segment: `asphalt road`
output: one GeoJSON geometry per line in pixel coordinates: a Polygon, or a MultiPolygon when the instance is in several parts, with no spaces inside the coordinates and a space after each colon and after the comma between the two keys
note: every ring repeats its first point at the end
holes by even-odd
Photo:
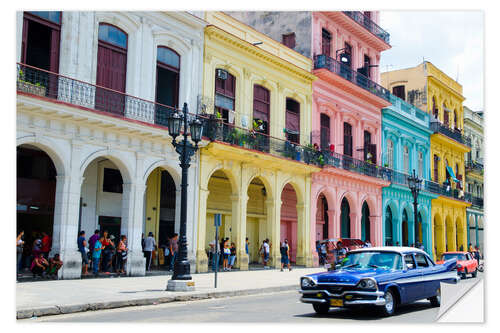
{"type": "MultiPolygon", "coordinates": [[[[183,302],[179,302],[147,306],[134,307],[52,316],[21,320],[18,322],[140,322],[193,323],[208,322],[227,323],[250,322],[287,323],[300,322],[304,323],[311,322],[356,322],[371,321],[409,323],[429,323],[434,322],[438,314],[439,308],[433,308],[427,300],[421,301],[409,305],[401,306],[394,316],[386,318],[381,317],[374,311],[370,309],[353,310],[349,309],[331,309],[329,315],[317,315],[310,304],[300,303],[298,290],[277,293],[183,302]]],[[[475,279],[468,279],[459,283],[472,283],[475,279]]]]}

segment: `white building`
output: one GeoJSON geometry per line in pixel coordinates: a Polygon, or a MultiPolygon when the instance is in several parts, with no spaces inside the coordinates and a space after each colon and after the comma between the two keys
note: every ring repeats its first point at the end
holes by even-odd
{"type": "MultiPolygon", "coordinates": [[[[127,273],[131,275],[145,275],[145,262],[141,246],[141,234],[152,231],[160,242],[179,230],[181,173],[178,154],[174,150],[165,126],[167,116],[186,102],[191,112],[196,112],[197,101],[202,89],[204,20],[185,12],[17,12],[17,145],[18,149],[17,228],[25,230],[28,248],[32,233],[45,231],[53,236],[51,254],[60,253],[64,264],[59,276],[63,278],[79,278],[81,270],[81,258],[76,241],[79,230],[85,230],[88,239],[95,229],[108,229],[111,233],[127,235],[129,251],[127,273]]],[[[189,184],[187,222],[188,253],[190,261],[195,262],[194,241],[196,237],[197,205],[198,159],[195,155],[189,171],[189,184]]]]}

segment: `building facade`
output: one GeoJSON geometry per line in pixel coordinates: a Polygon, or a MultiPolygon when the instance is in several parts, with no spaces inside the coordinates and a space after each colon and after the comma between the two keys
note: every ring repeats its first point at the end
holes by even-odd
{"type": "Polygon", "coordinates": [[[474,246],[478,246],[482,252],[484,249],[484,159],[484,147],[483,142],[484,138],[483,121],[483,111],[476,112],[464,106],[464,128],[465,136],[470,138],[471,146],[471,151],[465,155],[466,190],[472,195],[472,205],[467,208],[468,242],[474,246]]]}
{"type": "MultiPolygon", "coordinates": [[[[388,92],[378,84],[380,77],[378,67],[381,52],[390,48],[389,35],[378,26],[379,12],[231,12],[230,14],[293,49],[312,59],[315,63],[313,72],[318,78],[313,84],[313,105],[311,143],[316,144],[324,157],[325,165],[320,173],[313,174],[311,192],[311,220],[316,221],[311,226],[311,244],[320,239],[335,237],[368,239],[375,245],[383,245],[382,222],[382,187],[389,184],[379,171],[381,160],[381,109],[390,105],[388,92]]],[[[316,264],[317,254],[314,250],[316,264]]]]}
{"type": "MultiPolygon", "coordinates": [[[[180,170],[178,159],[166,130],[166,118],[185,101],[195,110],[202,85],[204,21],[188,13],[176,12],[17,12],[17,165],[17,228],[26,231],[27,244],[36,233],[45,232],[52,236],[52,254],[59,253],[65,264],[59,274],[63,278],[78,278],[81,273],[81,258],[76,241],[79,230],[84,230],[89,238],[95,229],[107,230],[116,237],[127,235],[129,249],[127,275],[145,275],[145,261],[141,245],[141,234],[152,231],[159,243],[179,229],[179,212],[175,208],[180,199],[180,170]]],[[[197,193],[192,186],[188,195],[188,220],[197,221],[197,193]]],[[[189,259],[195,262],[195,243],[197,228],[192,224],[188,224],[187,232],[189,259]]],[[[198,158],[195,158],[189,172],[189,183],[196,185],[198,181],[198,158]]]]}
{"type": "Polygon", "coordinates": [[[310,226],[309,205],[311,174],[320,169],[305,151],[311,129],[311,105],[312,83],[315,78],[311,73],[312,61],[229,16],[220,12],[204,12],[203,17],[210,25],[205,28],[203,98],[207,108],[208,123],[205,134],[210,137],[211,143],[201,149],[200,169],[198,186],[199,196],[199,207],[196,272],[206,272],[211,265],[208,260],[209,243],[215,239],[214,214],[221,214],[220,238],[229,238],[229,243],[235,243],[237,254],[236,268],[247,270],[249,265],[260,262],[259,249],[265,239],[269,239],[271,246],[270,258],[272,267],[280,267],[279,243],[287,239],[290,243],[290,259],[298,265],[312,266],[312,255],[309,234],[310,226]],[[248,237],[248,255],[244,246],[248,237]]]}
{"type": "Polygon", "coordinates": [[[392,170],[391,185],[382,189],[382,209],[384,241],[384,245],[423,246],[426,252],[432,255],[432,238],[431,201],[438,196],[431,192],[426,185],[430,179],[430,142],[429,115],[425,112],[395,96],[391,94],[390,98],[392,105],[382,110],[382,162],[384,166],[392,170]],[[423,186],[419,193],[418,200],[417,220],[415,222],[414,200],[407,182],[408,175],[412,175],[413,169],[419,178],[423,180],[423,186]]]}
{"type": "Polygon", "coordinates": [[[430,162],[432,184],[430,184],[434,192],[440,194],[437,198],[432,200],[433,253],[436,259],[444,252],[467,248],[467,231],[466,208],[470,206],[470,196],[465,196],[465,167],[464,162],[465,154],[470,151],[470,142],[463,134],[464,122],[462,86],[428,61],[424,61],[423,63],[412,68],[386,72],[382,74],[382,84],[395,95],[426,111],[431,117],[430,128],[432,132],[430,139],[431,143],[430,162]]]}

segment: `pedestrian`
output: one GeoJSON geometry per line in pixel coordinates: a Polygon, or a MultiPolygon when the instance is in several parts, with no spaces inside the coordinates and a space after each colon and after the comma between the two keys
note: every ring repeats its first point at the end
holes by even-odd
{"type": "Polygon", "coordinates": [[[468,252],[472,255],[474,251],[474,249],[471,242],[470,244],[469,242],[468,252]]]}
{"type": "Polygon", "coordinates": [[[249,253],[249,241],[248,237],[246,237],[245,244],[245,251],[248,257],[249,253]]]}
{"type": "Polygon", "coordinates": [[[94,244],[94,245],[92,253],[92,266],[94,275],[98,276],[100,257],[101,257],[101,253],[104,248],[102,244],[100,239],[97,239],[94,244]]]}
{"type": "Polygon", "coordinates": [[[87,247],[87,243],[85,239],[85,231],[81,230],[83,231],[80,231],[79,236],[77,240],[78,249],[81,254],[82,260],[82,274],[84,275],[88,275],[88,262],[87,247]]]}
{"type": "Polygon", "coordinates": [[[149,271],[150,269],[152,258],[152,254],[156,247],[156,242],[153,236],[153,232],[149,232],[147,237],[144,242],[144,251],[146,258],[146,270],[149,271]]]}
{"type": "Polygon", "coordinates": [[[170,267],[170,271],[173,271],[176,258],[177,258],[178,252],[178,234],[176,233],[175,232],[173,236],[170,240],[170,248],[171,256],[170,267]]]}
{"type": "Polygon", "coordinates": [[[218,253],[220,250],[219,243],[214,240],[212,240],[209,244],[210,249],[209,250],[210,258],[213,272],[214,271],[216,270],[216,261],[218,253]]]}
{"type": "Polygon", "coordinates": [[[24,241],[24,230],[21,230],[16,239],[16,253],[17,257],[16,266],[16,272],[18,276],[21,270],[22,266],[22,260],[24,241]]]}
{"type": "Polygon", "coordinates": [[[43,230],[42,235],[41,251],[44,257],[44,258],[48,260],[49,253],[51,248],[51,239],[49,235],[44,231],[43,230]]]}
{"type": "Polygon", "coordinates": [[[474,256],[477,261],[478,267],[480,263],[480,258],[481,256],[478,246],[475,246],[474,251],[474,255],[476,256],[474,256]]]}
{"type": "Polygon", "coordinates": [[[236,249],[235,244],[233,241],[231,244],[230,250],[229,261],[229,265],[228,270],[231,270],[233,268],[236,258],[236,249]]]}
{"type": "Polygon", "coordinates": [[[127,239],[126,235],[121,235],[119,245],[118,243],[117,251],[117,255],[118,261],[117,270],[119,274],[124,274],[127,260],[128,249],[127,246],[127,239]]]}
{"type": "Polygon", "coordinates": [[[91,262],[93,259],[92,252],[93,252],[96,241],[100,239],[99,234],[100,233],[98,229],[97,228],[94,232],[94,234],[90,237],[88,241],[89,247],[89,255],[91,262]]]}
{"type": "Polygon", "coordinates": [[[459,249],[460,251],[464,251],[463,244],[461,244],[459,249]]]}
{"type": "Polygon", "coordinates": [[[228,270],[228,262],[230,253],[230,249],[229,244],[227,239],[224,240],[223,249],[223,269],[224,271],[228,270]]]}
{"type": "Polygon", "coordinates": [[[325,242],[320,245],[320,255],[321,261],[323,265],[326,264],[327,258],[327,246],[326,242],[325,242]]]}
{"type": "Polygon", "coordinates": [[[364,242],[365,247],[372,247],[372,245],[369,239],[366,239],[365,244],[364,242]]]}
{"type": "Polygon", "coordinates": [[[35,237],[35,239],[32,246],[32,253],[33,257],[36,257],[37,255],[42,253],[41,249],[42,247],[42,241],[40,235],[40,234],[36,233],[34,239],[35,237]]]}
{"type": "Polygon", "coordinates": [[[30,269],[32,273],[34,278],[37,276],[42,277],[44,276],[46,272],[49,265],[48,261],[42,256],[41,252],[37,252],[34,256],[30,269]]]}
{"type": "Polygon", "coordinates": [[[102,271],[106,274],[110,274],[111,266],[111,262],[114,250],[114,244],[107,230],[104,230],[102,238],[101,236],[100,243],[101,243],[103,248],[102,257],[102,262],[101,266],[102,271]]]}
{"type": "Polygon", "coordinates": [[[269,260],[270,248],[269,239],[266,239],[264,242],[263,246],[264,254],[264,259],[263,261],[264,265],[264,269],[269,269],[269,266],[268,268],[267,264],[269,260]]]}
{"type": "Polygon", "coordinates": [[[281,271],[285,270],[284,269],[284,267],[286,264],[290,272],[292,270],[291,267],[289,259],[290,258],[289,251],[289,246],[288,241],[286,238],[283,243],[282,243],[280,247],[281,261],[281,271]]]}
{"type": "Polygon", "coordinates": [[[55,254],[54,257],[49,260],[49,268],[47,272],[47,275],[50,277],[55,278],[53,279],[57,278],[58,273],[59,269],[63,266],[63,263],[61,259],[59,254],[55,254]]]}
{"type": "Polygon", "coordinates": [[[396,245],[394,246],[400,246],[400,245],[399,241],[396,241],[396,245]]]}

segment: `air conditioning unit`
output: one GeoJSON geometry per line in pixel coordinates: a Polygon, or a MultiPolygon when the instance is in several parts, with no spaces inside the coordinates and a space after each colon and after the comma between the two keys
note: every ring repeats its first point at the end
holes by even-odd
{"type": "Polygon", "coordinates": [[[216,72],[216,77],[219,79],[226,80],[228,77],[228,72],[222,69],[217,69],[216,72]]]}

